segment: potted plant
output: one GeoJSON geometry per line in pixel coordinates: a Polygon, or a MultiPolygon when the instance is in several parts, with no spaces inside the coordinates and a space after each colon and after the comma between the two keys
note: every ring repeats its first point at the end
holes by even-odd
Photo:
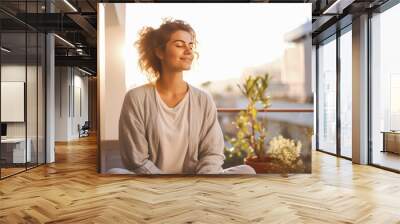
{"type": "Polygon", "coordinates": [[[257,118],[258,111],[255,105],[261,104],[262,108],[266,108],[270,107],[270,96],[265,95],[269,84],[270,77],[267,73],[261,76],[248,76],[243,84],[238,86],[240,90],[247,99],[248,103],[246,110],[239,112],[234,123],[238,129],[234,138],[226,138],[232,147],[226,150],[232,154],[241,155],[245,156],[244,162],[255,169],[257,173],[286,173],[299,171],[302,167],[302,162],[300,157],[301,143],[279,136],[272,139],[269,144],[269,150],[266,149],[265,144],[267,133],[263,122],[257,118]]]}
{"type": "Polygon", "coordinates": [[[285,174],[295,172],[304,172],[305,167],[301,158],[300,154],[302,145],[300,141],[295,142],[294,140],[285,138],[281,136],[277,136],[272,139],[269,143],[267,154],[266,152],[267,158],[273,159],[274,163],[278,165],[276,171],[285,174]]]}

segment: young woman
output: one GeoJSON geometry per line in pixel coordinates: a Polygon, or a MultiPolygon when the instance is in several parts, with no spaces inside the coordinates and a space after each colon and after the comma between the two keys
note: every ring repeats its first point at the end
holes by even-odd
{"type": "Polygon", "coordinates": [[[194,51],[197,43],[195,33],[190,25],[180,20],[166,20],[157,30],[147,26],[141,30],[136,46],[139,52],[139,65],[142,71],[147,73],[151,82],[133,89],[126,94],[120,115],[119,126],[119,138],[122,160],[126,168],[137,174],[221,174],[225,173],[246,174],[255,174],[254,170],[250,166],[243,165],[225,170],[221,167],[225,158],[223,151],[224,147],[224,140],[222,131],[217,119],[217,112],[215,104],[209,94],[183,81],[183,71],[190,70],[192,62],[197,55],[194,51]]]}

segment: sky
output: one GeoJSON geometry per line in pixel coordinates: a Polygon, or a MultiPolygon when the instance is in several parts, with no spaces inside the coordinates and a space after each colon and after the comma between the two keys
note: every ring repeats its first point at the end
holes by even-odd
{"type": "Polygon", "coordinates": [[[212,3],[208,4],[202,3],[192,3],[188,4],[180,3],[168,4],[146,3],[126,4],[125,43],[125,58],[129,58],[129,62],[125,62],[126,83],[128,88],[147,82],[146,78],[139,69],[137,63],[138,54],[134,44],[138,37],[138,31],[145,26],[159,27],[162,22],[162,18],[168,17],[183,20],[190,24],[195,30],[199,44],[197,49],[201,58],[193,62],[192,69],[184,72],[184,79],[190,83],[196,85],[206,81],[240,78],[245,68],[262,65],[275,60],[282,56],[284,49],[291,44],[284,41],[284,35],[294,29],[307,22],[311,22],[311,4],[231,3],[212,3]]]}

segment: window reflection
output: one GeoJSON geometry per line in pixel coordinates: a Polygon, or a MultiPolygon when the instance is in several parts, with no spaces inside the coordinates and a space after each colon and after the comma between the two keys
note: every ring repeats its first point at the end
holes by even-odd
{"type": "Polygon", "coordinates": [[[398,97],[400,93],[400,64],[398,60],[398,52],[400,52],[400,34],[396,29],[400,20],[400,5],[397,5],[380,14],[376,14],[371,18],[372,32],[372,72],[371,83],[372,93],[371,97],[372,145],[372,163],[378,165],[397,170],[400,170],[400,107],[398,97]]]}
{"type": "Polygon", "coordinates": [[[341,35],[340,40],[340,117],[341,125],[340,123],[341,130],[340,132],[341,136],[340,140],[341,142],[340,151],[342,156],[350,158],[352,157],[352,39],[351,26],[349,31],[341,35]]]}
{"type": "Polygon", "coordinates": [[[318,113],[318,149],[332,153],[336,153],[336,40],[334,35],[329,42],[319,46],[318,51],[318,113]]]}
{"type": "MultiPolygon", "coordinates": [[[[45,63],[45,35],[39,32],[33,28],[15,20],[4,13],[0,13],[0,17],[7,20],[9,23],[0,23],[0,34],[1,56],[0,60],[1,72],[0,80],[1,98],[1,116],[2,138],[0,148],[0,179],[12,175],[34,167],[45,162],[45,71],[44,67],[45,63]]],[[[26,6],[26,2],[2,1],[0,5],[3,9],[5,8],[9,11],[15,12],[16,17],[24,17],[26,12],[31,13],[43,12],[44,1],[29,2],[26,6]]]]}

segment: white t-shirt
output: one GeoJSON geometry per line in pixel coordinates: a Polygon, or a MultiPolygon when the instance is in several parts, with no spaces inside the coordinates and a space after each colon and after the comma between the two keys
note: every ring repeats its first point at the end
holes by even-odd
{"type": "Polygon", "coordinates": [[[156,166],[166,173],[178,174],[183,172],[183,166],[185,157],[188,150],[189,136],[189,90],[184,97],[176,106],[172,108],[165,104],[155,88],[158,111],[158,128],[160,139],[160,154],[156,166]]]}

